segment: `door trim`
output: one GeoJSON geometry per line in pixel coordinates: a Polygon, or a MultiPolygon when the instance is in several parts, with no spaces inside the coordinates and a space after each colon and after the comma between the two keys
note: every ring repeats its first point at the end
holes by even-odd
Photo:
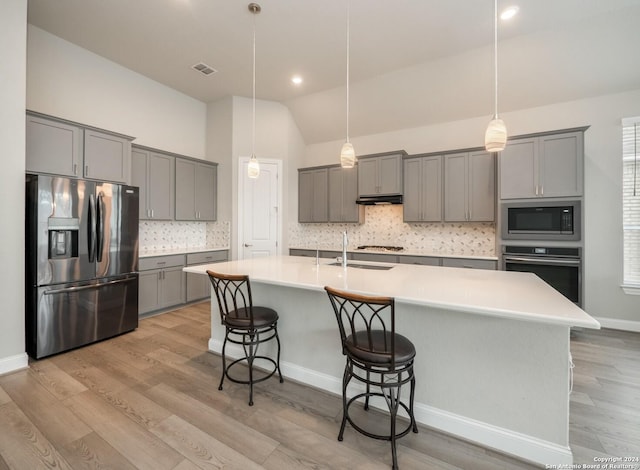
{"type": "MultiPolygon", "coordinates": [[[[238,162],[238,192],[237,196],[238,201],[236,226],[237,238],[237,259],[243,259],[244,251],[242,248],[244,237],[243,228],[244,186],[244,175],[242,171],[243,165],[249,162],[250,157],[239,157],[238,162]]],[[[264,158],[259,158],[260,162],[275,164],[277,165],[278,176],[277,180],[278,202],[277,240],[276,255],[282,255],[283,243],[283,220],[284,216],[283,203],[283,161],[280,159],[264,158]]]]}

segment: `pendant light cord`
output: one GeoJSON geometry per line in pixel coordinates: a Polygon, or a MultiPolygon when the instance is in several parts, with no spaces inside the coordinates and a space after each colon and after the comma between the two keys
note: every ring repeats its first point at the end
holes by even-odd
{"type": "Polygon", "coordinates": [[[256,15],[254,11],[253,20],[253,56],[252,95],[252,158],[255,158],[255,134],[256,110],[255,100],[256,91],[255,93],[256,85],[256,45],[256,15]]]}
{"type": "Polygon", "coordinates": [[[349,87],[349,78],[350,56],[350,1],[347,1],[347,38],[346,71],[347,76],[346,87],[346,142],[349,142],[349,104],[350,100],[349,87]]]}
{"type": "Polygon", "coordinates": [[[497,49],[498,33],[498,19],[497,4],[497,0],[494,0],[494,111],[494,119],[498,119],[498,53],[497,49]]]}

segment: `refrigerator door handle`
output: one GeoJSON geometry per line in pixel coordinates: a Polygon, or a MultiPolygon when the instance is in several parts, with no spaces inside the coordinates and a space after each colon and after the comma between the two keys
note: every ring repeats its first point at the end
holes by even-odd
{"type": "Polygon", "coordinates": [[[89,262],[94,262],[96,253],[96,211],[95,196],[92,194],[89,195],[88,228],[88,254],[89,262]]]}
{"type": "Polygon", "coordinates": [[[105,220],[104,222],[105,214],[105,207],[103,197],[104,194],[101,191],[97,198],[97,211],[98,215],[97,220],[97,261],[102,263],[102,257],[104,245],[104,232],[105,220]]]}
{"type": "Polygon", "coordinates": [[[95,284],[65,288],[44,291],[44,295],[52,295],[64,293],[68,293],[86,290],[101,288],[105,286],[113,285],[117,284],[130,282],[136,279],[134,278],[126,278],[122,279],[114,280],[111,281],[95,284]]]}

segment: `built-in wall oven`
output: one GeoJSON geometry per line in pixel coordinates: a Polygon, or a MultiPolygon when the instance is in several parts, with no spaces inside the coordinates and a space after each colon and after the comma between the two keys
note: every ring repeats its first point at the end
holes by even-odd
{"type": "Polygon", "coordinates": [[[502,247],[502,256],[503,270],[510,271],[530,272],[535,274],[580,307],[582,303],[581,272],[582,257],[580,247],[551,247],[529,246],[507,246],[502,247]]]}

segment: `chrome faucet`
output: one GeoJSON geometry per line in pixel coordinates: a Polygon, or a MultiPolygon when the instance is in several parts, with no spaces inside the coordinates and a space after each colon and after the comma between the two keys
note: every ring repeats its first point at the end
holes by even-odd
{"type": "Polygon", "coordinates": [[[348,239],[347,232],[343,230],[342,239],[342,267],[345,268],[347,267],[347,251],[348,239]]]}

